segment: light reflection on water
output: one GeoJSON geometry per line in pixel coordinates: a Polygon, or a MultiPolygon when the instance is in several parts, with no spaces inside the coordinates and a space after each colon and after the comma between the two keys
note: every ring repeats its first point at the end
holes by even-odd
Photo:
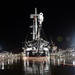
{"type": "MultiPolygon", "coordinates": [[[[0,60],[0,69],[2,69],[2,70],[7,68],[8,70],[9,68],[9,66],[14,64],[15,63],[16,63],[21,59],[19,58],[17,59],[16,57],[16,59],[12,59],[0,60]]],[[[12,66],[12,67],[13,67],[14,66],[12,66]]]]}
{"type": "Polygon", "coordinates": [[[34,61],[29,61],[31,60],[27,61],[29,60],[23,60],[24,62],[24,70],[25,74],[29,75],[27,74],[35,75],[33,74],[42,75],[50,75],[51,71],[50,73],[50,64],[51,63],[42,61],[38,62],[33,60],[34,61]]]}
{"type": "Polygon", "coordinates": [[[59,59],[54,59],[52,60],[50,61],[52,62],[48,61],[42,61],[28,60],[23,60],[24,65],[24,69],[25,75],[61,75],[59,74],[63,75],[67,75],[65,74],[70,75],[74,75],[75,73],[74,69],[75,71],[75,66],[74,68],[75,64],[75,61],[73,60],[67,60],[63,59],[62,61],[59,59]],[[71,70],[70,71],[70,69],[71,69],[71,70]],[[62,72],[63,72],[63,73],[62,74],[62,72]]]}
{"type": "MultiPolygon", "coordinates": [[[[7,59],[9,60],[1,61],[0,62],[0,72],[1,72],[6,70],[8,75],[10,75],[10,73],[8,71],[10,70],[11,71],[11,75],[61,75],[59,74],[64,75],[74,75],[75,73],[75,60],[71,61],[73,60],[62,60],[62,61],[59,59],[55,59],[51,60],[51,63],[50,61],[46,61],[40,60],[41,61],[33,60],[27,60],[13,59],[7,59]]],[[[5,74],[3,73],[3,75],[7,75],[5,74]]]]}

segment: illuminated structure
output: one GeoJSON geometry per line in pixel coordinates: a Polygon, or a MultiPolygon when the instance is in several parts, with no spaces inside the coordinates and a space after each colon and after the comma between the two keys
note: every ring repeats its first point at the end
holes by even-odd
{"type": "Polygon", "coordinates": [[[24,54],[26,54],[26,56],[33,56],[31,55],[39,56],[43,56],[41,55],[47,56],[49,53],[50,47],[49,42],[44,40],[41,36],[42,25],[43,19],[44,21],[43,13],[37,14],[37,10],[35,7],[35,14],[31,14],[30,17],[31,18],[33,18],[33,25],[29,27],[33,29],[32,36],[33,34],[32,39],[31,41],[25,41],[24,43],[24,47],[21,48],[24,50],[24,54]]]}

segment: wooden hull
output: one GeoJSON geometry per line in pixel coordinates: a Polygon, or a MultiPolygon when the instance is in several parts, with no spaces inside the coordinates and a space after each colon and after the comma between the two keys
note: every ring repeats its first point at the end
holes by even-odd
{"type": "Polygon", "coordinates": [[[37,61],[49,61],[50,59],[50,57],[49,56],[45,57],[38,56],[40,57],[22,57],[22,60],[27,60],[34,61],[32,60],[37,61]]]}

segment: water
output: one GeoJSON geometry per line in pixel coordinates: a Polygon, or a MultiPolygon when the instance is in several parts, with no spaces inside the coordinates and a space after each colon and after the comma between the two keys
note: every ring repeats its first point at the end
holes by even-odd
{"type": "Polygon", "coordinates": [[[48,59],[48,61],[39,60],[41,61],[37,60],[28,60],[14,59],[7,59],[9,60],[1,61],[0,62],[0,75],[75,75],[75,60],[62,60],[62,61],[58,59],[55,59],[51,60],[51,63],[48,59]]]}

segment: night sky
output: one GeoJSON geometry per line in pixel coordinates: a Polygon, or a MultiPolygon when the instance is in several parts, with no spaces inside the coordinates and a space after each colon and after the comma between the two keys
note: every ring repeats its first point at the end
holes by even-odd
{"type": "Polygon", "coordinates": [[[21,48],[23,46],[22,41],[23,43],[27,35],[29,30],[29,26],[32,25],[32,20],[30,18],[30,14],[34,14],[35,8],[36,7],[37,7],[38,13],[43,12],[44,16],[44,21],[42,27],[47,38],[50,43],[50,36],[51,36],[53,41],[58,48],[66,49],[66,48],[70,47],[71,44],[74,44],[75,34],[75,8],[62,6],[60,3],[60,5],[56,4],[56,6],[54,3],[54,5],[50,2],[49,1],[47,2],[43,1],[45,2],[35,1],[36,0],[32,1],[34,0],[30,1],[2,1],[0,7],[0,46],[2,50],[9,51],[19,48],[21,48]]]}

